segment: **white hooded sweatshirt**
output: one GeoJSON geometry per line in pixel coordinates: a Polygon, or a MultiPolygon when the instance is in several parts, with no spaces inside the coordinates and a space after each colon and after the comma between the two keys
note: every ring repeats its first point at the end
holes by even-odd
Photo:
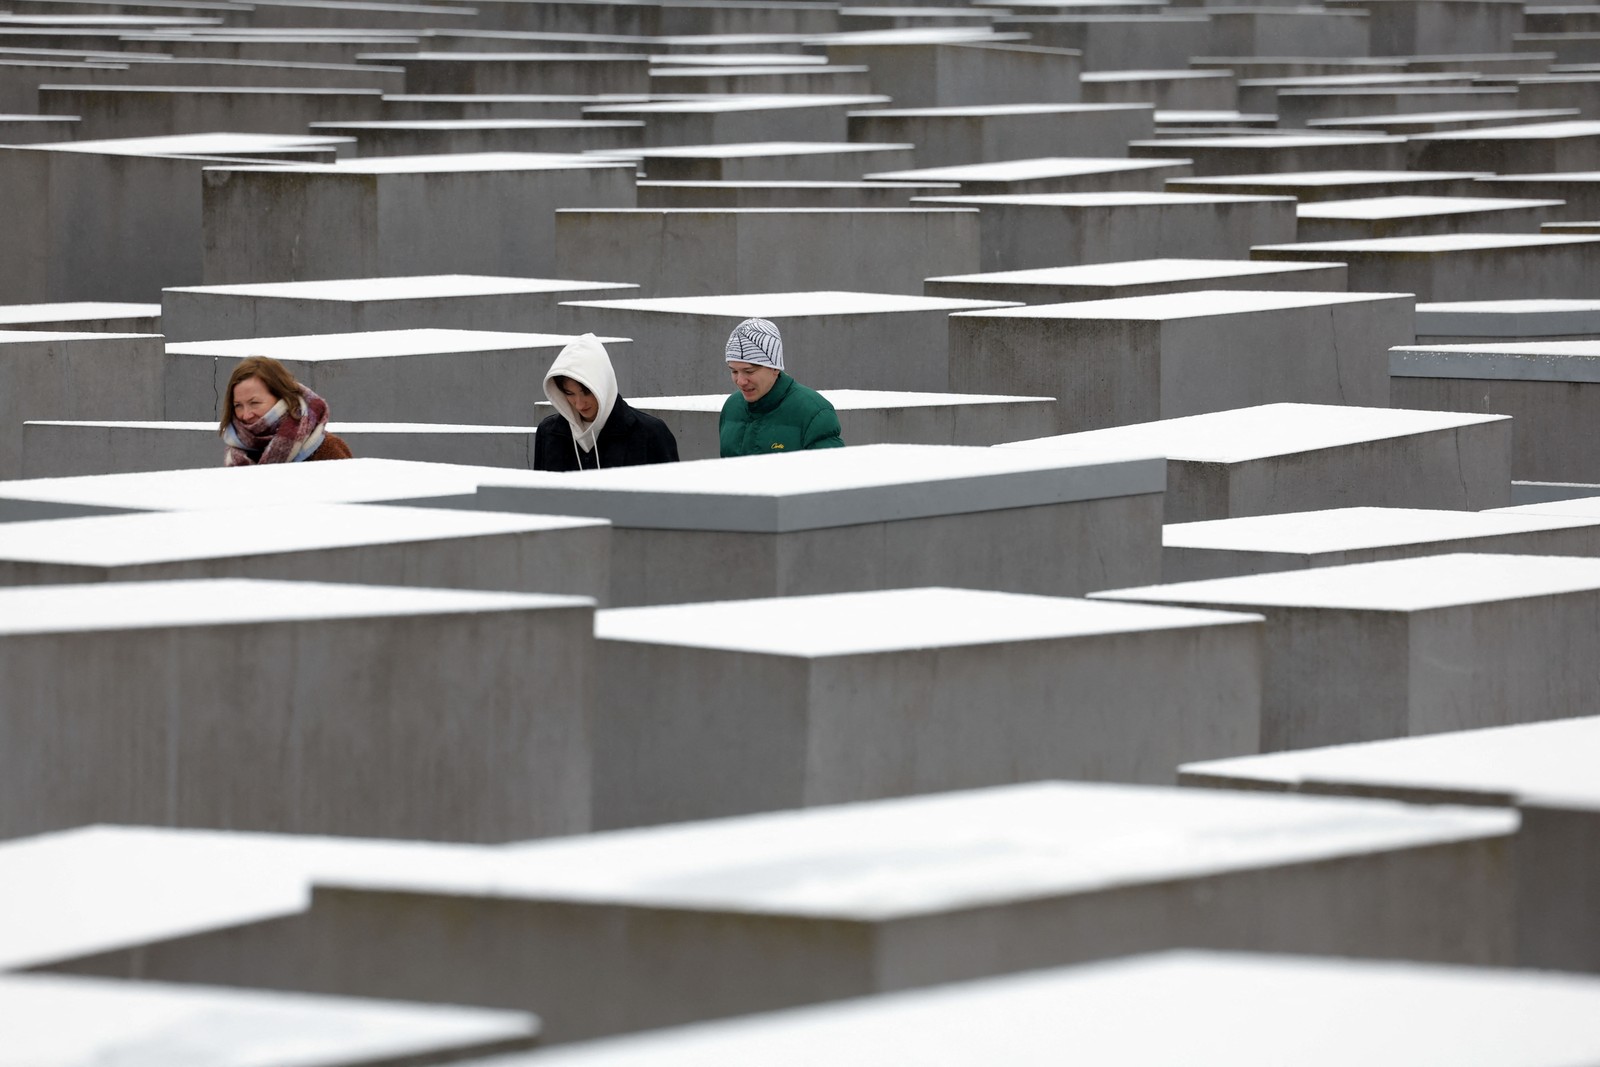
{"type": "Polygon", "coordinates": [[[605,348],[592,333],[586,333],[563,348],[545,376],[543,387],[547,398],[570,426],[575,449],[581,448],[585,452],[594,451],[598,438],[614,408],[618,395],[616,376],[605,348]],[[595,419],[587,424],[580,419],[555,381],[556,376],[563,376],[583,384],[600,401],[595,419]]]}

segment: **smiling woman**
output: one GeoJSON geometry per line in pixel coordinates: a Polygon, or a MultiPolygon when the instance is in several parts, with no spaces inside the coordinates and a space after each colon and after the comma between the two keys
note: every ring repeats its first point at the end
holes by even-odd
{"type": "Polygon", "coordinates": [[[351,458],[351,451],[342,439],[327,431],[328,409],[322,398],[298,382],[279,361],[263,356],[249,356],[238,364],[231,374],[225,391],[218,431],[226,445],[225,467],[351,458]]]}

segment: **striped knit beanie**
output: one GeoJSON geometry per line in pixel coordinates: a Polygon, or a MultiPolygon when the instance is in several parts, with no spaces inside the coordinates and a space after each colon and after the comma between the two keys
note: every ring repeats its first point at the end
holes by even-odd
{"type": "Polygon", "coordinates": [[[780,371],[784,369],[783,348],[779,330],[772,322],[759,318],[749,318],[740,323],[730,334],[725,351],[725,361],[730,362],[736,361],[771,367],[780,371]]]}

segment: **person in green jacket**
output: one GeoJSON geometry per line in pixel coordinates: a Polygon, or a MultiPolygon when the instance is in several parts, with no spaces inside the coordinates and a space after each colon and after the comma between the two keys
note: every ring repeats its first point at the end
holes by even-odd
{"type": "Polygon", "coordinates": [[[817,392],[797,382],[785,372],[781,337],[776,326],[766,319],[753,318],[742,321],[731,333],[724,354],[736,390],[724,403],[719,420],[720,455],[728,457],[810,449],[843,447],[840,425],[834,407],[817,392]]]}

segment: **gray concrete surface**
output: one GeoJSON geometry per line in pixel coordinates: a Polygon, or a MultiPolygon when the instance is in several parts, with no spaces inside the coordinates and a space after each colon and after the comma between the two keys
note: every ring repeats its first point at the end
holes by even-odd
{"type": "Polygon", "coordinates": [[[1357,506],[1429,508],[1475,511],[1509,504],[1512,420],[1506,416],[1299,404],[1268,405],[1010,443],[1005,449],[1047,449],[1078,461],[1164,454],[1169,461],[1164,520],[1169,523],[1357,506]]]}
{"type": "Polygon", "coordinates": [[[964,590],[927,588],[611,610],[596,616],[596,634],[605,663],[595,724],[595,827],[620,828],[1053,778],[1169,784],[1184,750],[1250,751],[1258,740],[1262,651],[1259,617],[1218,612],[1142,611],[1088,601],[964,590]],[[652,693],[651,715],[637,715],[637,694],[652,693]],[[753,691],[771,696],[752,706],[753,691]]]}
{"type": "Polygon", "coordinates": [[[1390,398],[1388,350],[1394,339],[1414,337],[1413,302],[1407,294],[1203,291],[955,313],[949,320],[952,388],[974,390],[981,384],[1006,392],[1057,396],[1058,432],[1076,432],[1280,402],[1386,407],[1390,398]]]}
{"type": "Polygon", "coordinates": [[[593,601],[587,598],[222,579],[134,585],[116,583],[0,589],[0,660],[10,696],[2,715],[10,743],[0,755],[0,837],[102,822],[486,841],[584,831],[590,824],[588,722],[594,700],[593,601]],[[381,742],[383,760],[361,758],[381,742]]]}

